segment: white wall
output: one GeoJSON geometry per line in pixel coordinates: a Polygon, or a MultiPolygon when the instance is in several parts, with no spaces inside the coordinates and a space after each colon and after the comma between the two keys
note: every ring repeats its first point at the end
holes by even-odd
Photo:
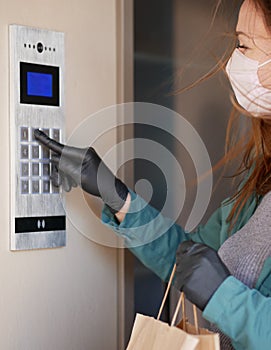
{"type": "MultiPolygon", "coordinates": [[[[116,249],[103,247],[90,241],[77,232],[68,220],[67,239],[67,248],[18,252],[9,252],[9,121],[8,106],[9,100],[8,71],[8,24],[15,23],[66,32],[66,104],[67,136],[71,133],[78,123],[90,114],[106,106],[116,103],[116,21],[115,0],[0,0],[0,64],[1,68],[0,91],[0,111],[1,121],[0,136],[1,142],[0,155],[2,171],[0,175],[1,187],[0,221],[1,225],[0,238],[0,349],[11,350],[72,350],[109,350],[118,349],[117,342],[117,279],[118,273],[116,249]]],[[[95,217],[92,229],[104,233],[105,229],[95,217]]],[[[68,205],[72,206],[72,196],[68,197],[68,205]]]]}

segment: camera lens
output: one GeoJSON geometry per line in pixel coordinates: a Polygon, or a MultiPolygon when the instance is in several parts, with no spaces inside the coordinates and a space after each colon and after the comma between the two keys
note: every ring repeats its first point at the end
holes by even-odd
{"type": "Polygon", "coordinates": [[[43,45],[40,41],[38,44],[37,42],[37,51],[40,53],[44,52],[43,51],[43,45]]]}

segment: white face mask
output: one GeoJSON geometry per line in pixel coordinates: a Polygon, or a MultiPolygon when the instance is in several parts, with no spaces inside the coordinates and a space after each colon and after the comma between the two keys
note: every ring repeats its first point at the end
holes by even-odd
{"type": "Polygon", "coordinates": [[[266,88],[260,83],[258,75],[258,69],[271,61],[271,59],[261,64],[257,61],[247,57],[236,48],[226,66],[226,70],[238,103],[247,111],[256,116],[267,115],[271,115],[271,90],[266,88]]]}

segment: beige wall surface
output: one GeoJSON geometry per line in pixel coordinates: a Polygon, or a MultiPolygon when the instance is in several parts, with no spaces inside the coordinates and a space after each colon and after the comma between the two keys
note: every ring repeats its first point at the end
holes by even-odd
{"type": "MultiPolygon", "coordinates": [[[[0,349],[11,350],[86,350],[111,350],[118,349],[117,340],[118,329],[117,321],[118,299],[117,280],[118,272],[117,257],[118,253],[115,249],[102,246],[87,239],[82,235],[67,220],[67,247],[54,249],[18,252],[9,252],[9,87],[8,24],[26,25],[65,32],[66,56],[66,68],[65,105],[67,125],[66,132],[68,137],[80,121],[92,113],[102,108],[116,103],[116,23],[115,0],[0,0],[0,64],[1,68],[0,91],[0,111],[1,121],[0,136],[1,142],[0,155],[1,163],[0,246],[0,349]]],[[[92,217],[90,228],[105,235],[107,231],[96,217],[92,217]]],[[[68,206],[73,207],[73,194],[67,197],[68,206]]]]}

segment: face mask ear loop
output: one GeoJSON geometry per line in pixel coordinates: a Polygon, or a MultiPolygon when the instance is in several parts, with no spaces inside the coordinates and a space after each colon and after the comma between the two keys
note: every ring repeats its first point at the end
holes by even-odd
{"type": "Polygon", "coordinates": [[[260,68],[271,62],[271,59],[267,60],[267,61],[262,63],[258,65],[258,68],[260,68]]]}

